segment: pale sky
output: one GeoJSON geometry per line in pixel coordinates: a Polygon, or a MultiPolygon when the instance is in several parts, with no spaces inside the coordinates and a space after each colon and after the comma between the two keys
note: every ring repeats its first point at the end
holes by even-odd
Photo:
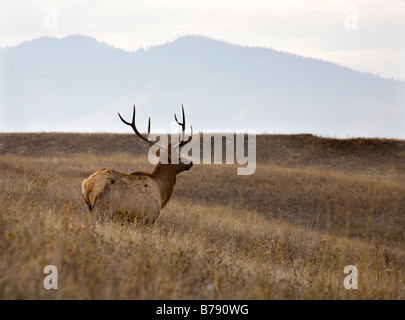
{"type": "Polygon", "coordinates": [[[132,52],[138,48],[163,44],[180,36],[192,34],[205,36],[239,45],[266,47],[310,57],[331,61],[357,70],[377,74],[381,76],[405,80],[405,0],[311,0],[307,1],[281,0],[269,1],[252,0],[246,1],[234,0],[230,1],[194,0],[91,1],[21,0],[0,0],[0,47],[13,46],[25,41],[47,36],[62,37],[73,34],[80,34],[94,37],[101,41],[132,52]]]}

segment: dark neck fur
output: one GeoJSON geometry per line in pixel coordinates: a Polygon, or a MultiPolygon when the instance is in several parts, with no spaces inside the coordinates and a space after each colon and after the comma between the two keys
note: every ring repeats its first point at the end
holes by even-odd
{"type": "Polygon", "coordinates": [[[169,164],[163,165],[159,162],[151,175],[157,182],[159,186],[160,193],[162,202],[162,209],[169,200],[173,192],[174,186],[176,182],[176,176],[175,167],[169,164]]]}

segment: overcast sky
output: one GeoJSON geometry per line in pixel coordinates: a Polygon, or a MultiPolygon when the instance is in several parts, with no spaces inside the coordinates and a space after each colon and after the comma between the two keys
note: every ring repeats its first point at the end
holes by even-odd
{"type": "Polygon", "coordinates": [[[270,1],[260,0],[205,1],[187,0],[98,1],[0,0],[0,47],[13,46],[25,41],[45,36],[63,37],[72,34],[87,35],[120,48],[131,51],[139,48],[162,44],[188,34],[202,35],[240,45],[267,47],[310,57],[322,59],[338,63],[360,71],[370,72],[381,76],[405,80],[405,0],[311,0],[307,1],[281,0],[270,1]]]}

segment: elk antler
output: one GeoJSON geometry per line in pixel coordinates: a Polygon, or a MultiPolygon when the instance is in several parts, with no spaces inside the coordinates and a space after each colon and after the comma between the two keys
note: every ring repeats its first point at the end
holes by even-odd
{"type": "Polygon", "coordinates": [[[181,140],[178,146],[176,147],[180,148],[182,147],[191,141],[192,139],[193,133],[193,129],[191,125],[191,134],[188,140],[184,141],[184,136],[186,123],[185,118],[185,114],[183,104],[182,106],[182,111],[183,121],[181,124],[178,120],[176,114],[174,114],[175,119],[178,124],[182,127],[182,135],[181,140]]]}
{"type": "MultiPolygon", "coordinates": [[[[154,145],[161,146],[156,142],[158,141],[151,141],[143,136],[137,129],[135,123],[135,115],[136,109],[135,111],[135,106],[134,104],[133,111],[132,122],[130,123],[123,119],[119,112],[118,114],[122,122],[127,125],[131,127],[138,137],[147,142],[148,142],[150,147],[151,147],[154,145]]],[[[150,135],[150,118],[149,116],[148,125],[148,138],[150,135]]]]}

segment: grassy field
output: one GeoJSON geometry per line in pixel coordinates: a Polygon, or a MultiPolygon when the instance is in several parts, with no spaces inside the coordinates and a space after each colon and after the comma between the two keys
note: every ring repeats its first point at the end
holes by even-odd
{"type": "Polygon", "coordinates": [[[107,168],[130,173],[138,170],[153,171],[146,157],[146,146],[133,135],[103,134],[5,134],[0,134],[0,299],[405,299],[405,141],[378,139],[328,139],[306,135],[265,135],[257,137],[257,169],[253,176],[237,176],[236,165],[196,165],[189,171],[179,175],[172,198],[152,227],[97,220],[89,212],[80,192],[81,181],[98,169],[107,168]],[[346,290],[342,284],[346,276],[343,272],[345,265],[355,265],[358,269],[358,290],[346,290]],[[58,290],[46,290],[43,285],[45,266],[51,264],[58,268],[58,290]]]}

